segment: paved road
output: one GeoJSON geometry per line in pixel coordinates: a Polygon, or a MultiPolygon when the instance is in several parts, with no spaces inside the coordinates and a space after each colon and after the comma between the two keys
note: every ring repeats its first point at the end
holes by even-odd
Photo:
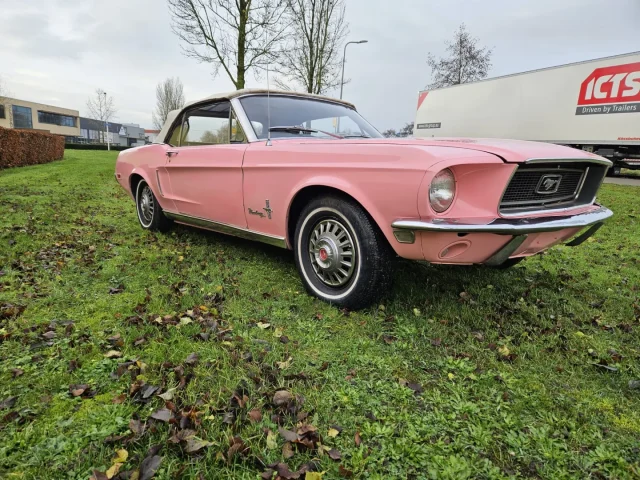
{"type": "Polygon", "coordinates": [[[614,184],[623,185],[640,186],[640,177],[633,178],[629,177],[606,177],[604,181],[605,183],[609,183],[614,184]]]}

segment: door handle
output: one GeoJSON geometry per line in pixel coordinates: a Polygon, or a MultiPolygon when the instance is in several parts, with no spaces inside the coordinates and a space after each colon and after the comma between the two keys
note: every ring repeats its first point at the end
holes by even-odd
{"type": "Polygon", "coordinates": [[[170,160],[172,156],[174,156],[178,155],[179,152],[177,151],[171,151],[171,150],[166,152],[167,158],[168,156],[170,160]]]}

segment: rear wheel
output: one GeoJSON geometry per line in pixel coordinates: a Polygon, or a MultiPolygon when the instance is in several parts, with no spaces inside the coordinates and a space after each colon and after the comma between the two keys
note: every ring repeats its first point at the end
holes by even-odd
{"type": "Polygon", "coordinates": [[[148,230],[165,232],[169,230],[173,222],[165,216],[162,209],[149,185],[142,179],[136,187],[136,201],[137,213],[140,224],[143,228],[148,230]]]}
{"type": "Polygon", "coordinates": [[[356,309],[368,306],[387,291],[391,280],[390,250],[386,240],[375,224],[358,204],[348,199],[331,196],[314,199],[303,210],[297,224],[294,239],[294,251],[297,268],[306,289],[309,293],[325,301],[345,308],[356,309]]]}

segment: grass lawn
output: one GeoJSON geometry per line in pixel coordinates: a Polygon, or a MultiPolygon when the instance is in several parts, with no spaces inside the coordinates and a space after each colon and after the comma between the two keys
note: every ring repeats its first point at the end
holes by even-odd
{"type": "Polygon", "coordinates": [[[622,169],[622,175],[633,176],[640,176],[640,170],[622,169]]]}
{"type": "Polygon", "coordinates": [[[305,295],[289,251],[179,226],[167,235],[147,233],[139,227],[133,204],[113,179],[115,153],[71,150],[60,163],[0,171],[0,477],[10,479],[83,479],[130,478],[220,478],[269,478],[268,466],[282,478],[329,478],[639,478],[640,466],[640,188],[605,184],[599,199],[616,212],[614,219],[579,248],[557,247],[504,272],[472,267],[445,267],[398,261],[394,287],[380,305],[360,312],[341,311],[305,295]]]}

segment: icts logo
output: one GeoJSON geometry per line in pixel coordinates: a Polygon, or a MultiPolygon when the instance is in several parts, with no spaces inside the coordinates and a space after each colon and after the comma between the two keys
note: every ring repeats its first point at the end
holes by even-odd
{"type": "Polygon", "coordinates": [[[622,65],[599,68],[595,70],[582,82],[578,102],[577,115],[591,114],[622,113],[640,112],[640,101],[640,62],[622,65]],[[596,107],[586,107],[592,105],[596,107]]]}

